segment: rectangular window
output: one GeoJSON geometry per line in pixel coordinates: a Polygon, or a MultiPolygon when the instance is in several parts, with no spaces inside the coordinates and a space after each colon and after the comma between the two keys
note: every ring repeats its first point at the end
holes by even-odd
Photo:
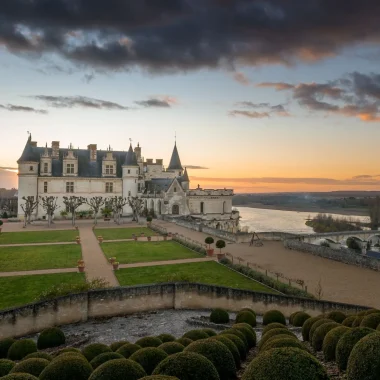
{"type": "Polygon", "coordinates": [[[44,193],[47,193],[48,191],[48,182],[44,182],[44,193]]]}
{"type": "Polygon", "coordinates": [[[48,163],[44,163],[44,173],[48,173],[48,163]]]}
{"type": "Polygon", "coordinates": [[[111,175],[115,174],[114,173],[114,166],[112,165],[106,165],[106,174],[111,175]]]}
{"type": "Polygon", "coordinates": [[[66,182],[66,193],[74,193],[74,182],[66,182]]]}
{"type": "Polygon", "coordinates": [[[75,173],[74,170],[75,165],[73,164],[67,164],[66,171],[67,174],[73,174],[75,173]]]}
{"type": "Polygon", "coordinates": [[[33,166],[30,166],[29,169],[29,171],[33,171],[34,170],[33,166]]]}
{"type": "Polygon", "coordinates": [[[112,193],[113,191],[113,183],[107,182],[106,185],[106,193],[112,193]]]}

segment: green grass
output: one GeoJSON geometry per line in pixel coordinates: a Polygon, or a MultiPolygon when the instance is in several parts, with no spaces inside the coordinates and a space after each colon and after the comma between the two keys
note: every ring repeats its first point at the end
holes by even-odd
{"type": "Polygon", "coordinates": [[[0,234],[0,244],[17,244],[40,243],[67,242],[74,241],[79,234],[74,230],[58,230],[54,231],[39,231],[17,232],[4,232],[0,234]]]}
{"type": "Polygon", "coordinates": [[[135,228],[111,228],[95,229],[95,236],[102,236],[104,240],[130,239],[132,239],[132,235],[140,236],[142,232],[147,236],[151,236],[158,235],[154,231],[145,227],[135,228]]]}
{"type": "Polygon", "coordinates": [[[101,246],[105,255],[107,258],[116,257],[118,262],[122,264],[145,262],[172,260],[195,258],[200,258],[202,256],[173,241],[145,242],[138,241],[138,242],[133,241],[131,242],[125,242],[103,243],[101,246]]]}
{"type": "Polygon", "coordinates": [[[54,285],[58,285],[64,283],[85,283],[85,275],[81,273],[63,273],[61,274],[35,275],[27,276],[22,276],[6,277],[0,278],[0,309],[10,308],[34,302],[39,295],[45,290],[54,285]]]}
{"type": "Polygon", "coordinates": [[[161,282],[182,281],[198,282],[203,283],[249,290],[272,293],[277,293],[277,292],[261,284],[247,278],[213,261],[205,262],[144,267],[121,269],[115,272],[121,286],[129,286],[141,284],[148,284],[161,282]]]}
{"type": "Polygon", "coordinates": [[[45,269],[68,268],[72,268],[77,266],[77,262],[81,257],[81,249],[79,245],[51,245],[47,246],[33,246],[11,247],[0,247],[0,272],[19,271],[45,269]]]}

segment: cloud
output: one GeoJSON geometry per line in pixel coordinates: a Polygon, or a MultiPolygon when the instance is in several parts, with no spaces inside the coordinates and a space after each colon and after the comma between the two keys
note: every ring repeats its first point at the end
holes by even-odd
{"type": "Polygon", "coordinates": [[[250,101],[244,101],[236,103],[236,106],[244,108],[259,109],[262,111],[231,110],[229,113],[230,116],[244,116],[250,118],[261,118],[270,117],[271,115],[275,115],[279,116],[284,117],[290,116],[290,113],[285,109],[284,105],[280,104],[276,105],[272,105],[269,103],[254,103],[250,101]]]}
{"type": "Polygon", "coordinates": [[[141,101],[135,101],[135,104],[148,108],[156,107],[161,108],[169,108],[173,105],[177,103],[177,99],[167,96],[164,96],[160,97],[153,97],[149,99],[141,101]]]}
{"type": "Polygon", "coordinates": [[[36,95],[31,97],[32,98],[46,102],[48,106],[56,108],[72,108],[76,107],[85,108],[97,109],[112,110],[128,110],[131,108],[113,102],[92,98],[81,96],[52,96],[40,95],[36,95]]]}
{"type": "Polygon", "coordinates": [[[85,74],[83,77],[83,81],[88,84],[94,80],[95,78],[95,74],[93,73],[89,74],[85,74]]]}
{"type": "Polygon", "coordinates": [[[262,82],[257,84],[256,83],[256,87],[263,88],[274,88],[278,91],[288,90],[294,88],[294,85],[288,83],[282,82],[262,82]]]}
{"type": "Polygon", "coordinates": [[[19,170],[17,168],[9,167],[1,167],[0,165],[0,170],[11,171],[15,171],[19,170]]]}
{"type": "Polygon", "coordinates": [[[248,118],[265,118],[270,116],[271,115],[267,112],[248,111],[240,110],[233,110],[229,112],[230,117],[231,116],[244,116],[248,118]]]}
{"type": "Polygon", "coordinates": [[[245,85],[249,85],[250,83],[250,81],[244,73],[240,72],[235,72],[233,76],[234,80],[241,84],[245,85]]]}
{"type": "Polygon", "coordinates": [[[111,0],[106,3],[102,0],[36,0],[32,1],[18,0],[1,0],[0,44],[11,53],[44,56],[54,53],[70,61],[93,67],[101,67],[110,70],[124,70],[138,67],[153,72],[174,72],[235,65],[293,64],[299,61],[310,62],[338,54],[345,48],[366,44],[380,44],[380,26],[378,19],[380,4],[377,0],[340,0],[332,1],[320,0],[310,1],[298,0],[290,1],[270,0],[266,1],[242,0],[173,0],[155,1],[111,0]]]}
{"type": "Polygon", "coordinates": [[[201,170],[207,170],[210,168],[201,166],[193,165],[184,165],[184,167],[188,168],[187,169],[199,170],[203,169],[201,170]]]}
{"type": "Polygon", "coordinates": [[[10,104],[4,105],[0,104],[0,110],[5,110],[13,112],[24,112],[42,114],[48,114],[48,112],[47,110],[32,108],[34,107],[23,106],[10,104]]]}

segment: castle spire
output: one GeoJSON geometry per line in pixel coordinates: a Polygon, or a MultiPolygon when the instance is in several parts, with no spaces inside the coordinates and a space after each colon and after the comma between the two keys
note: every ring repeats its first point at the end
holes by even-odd
{"type": "Polygon", "coordinates": [[[173,150],[169,165],[167,169],[168,170],[183,170],[180,159],[176,144],[176,140],[175,142],[174,148],[173,150]]]}
{"type": "Polygon", "coordinates": [[[124,165],[127,166],[138,166],[137,159],[135,152],[133,150],[132,145],[131,143],[128,151],[126,155],[124,165]]]}

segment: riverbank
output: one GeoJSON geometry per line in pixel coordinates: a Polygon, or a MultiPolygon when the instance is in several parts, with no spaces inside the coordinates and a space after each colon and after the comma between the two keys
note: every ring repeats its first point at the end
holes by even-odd
{"type": "Polygon", "coordinates": [[[308,207],[301,206],[297,207],[297,205],[267,205],[260,203],[249,203],[251,204],[237,205],[232,205],[235,207],[244,207],[260,209],[275,210],[283,211],[306,212],[316,213],[333,214],[345,215],[356,216],[368,216],[368,210],[364,208],[324,208],[316,207],[312,206],[308,207]]]}

